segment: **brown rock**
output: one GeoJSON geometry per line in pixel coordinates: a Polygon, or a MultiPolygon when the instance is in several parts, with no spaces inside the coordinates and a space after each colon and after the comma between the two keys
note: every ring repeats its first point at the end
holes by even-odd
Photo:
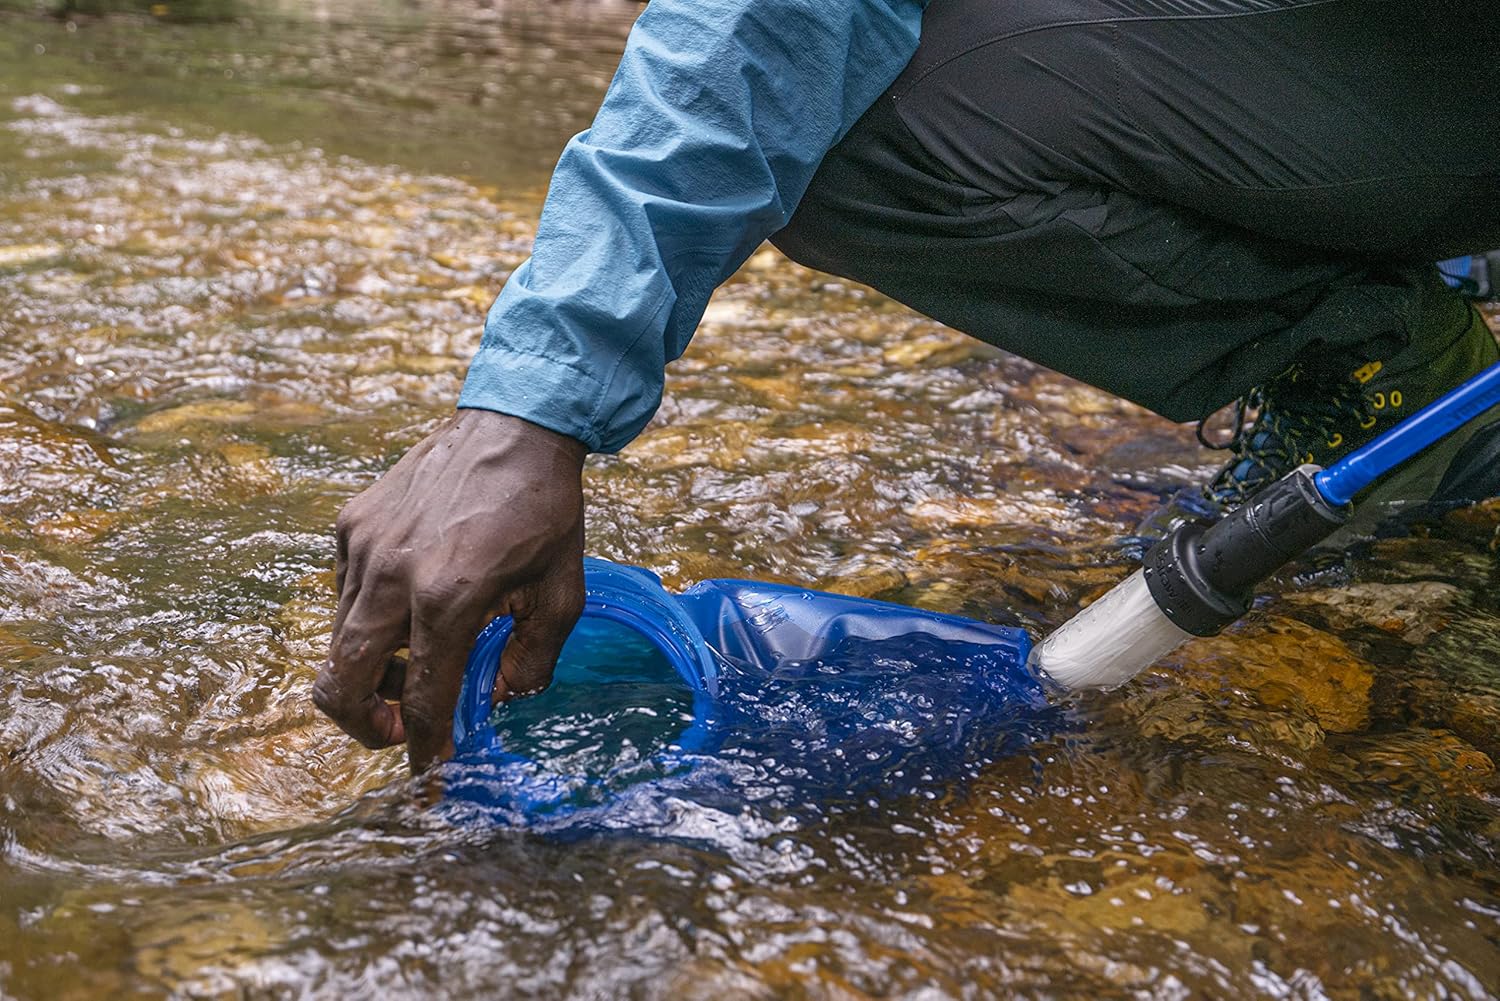
{"type": "Polygon", "coordinates": [[[887,363],[904,367],[928,366],[939,367],[950,365],[986,354],[984,343],[954,332],[936,332],[929,335],[893,344],[884,350],[883,357],[887,363]]]}
{"type": "Polygon", "coordinates": [[[1500,753],[1500,696],[1481,692],[1463,692],[1457,693],[1448,706],[1447,723],[1458,735],[1481,750],[1490,754],[1500,753]]]}
{"type": "Polygon", "coordinates": [[[631,445],[629,457],[633,465],[643,469],[660,471],[705,465],[721,469],[731,469],[743,466],[747,449],[761,445],[766,435],[766,422],[726,421],[709,428],[677,427],[659,427],[649,429],[631,445]]]}
{"type": "Polygon", "coordinates": [[[450,356],[426,354],[399,354],[393,360],[394,367],[401,371],[427,375],[434,375],[465,370],[468,364],[466,360],[450,356]]]}
{"type": "Polygon", "coordinates": [[[1140,733],[1146,738],[1159,738],[1175,742],[1194,737],[1203,736],[1209,727],[1209,720],[1213,710],[1211,703],[1200,693],[1184,688],[1138,689],[1125,696],[1121,703],[1121,709],[1133,717],[1140,733]]]}
{"type": "Polygon", "coordinates": [[[744,266],[745,270],[753,272],[766,272],[774,270],[779,266],[786,263],[786,259],[773,248],[767,245],[749,258],[744,266]]]}
{"type": "Polygon", "coordinates": [[[67,511],[55,517],[41,520],[34,527],[36,533],[61,542],[76,542],[93,541],[112,529],[119,521],[122,515],[120,511],[95,508],[84,508],[67,511]]]}
{"type": "Polygon", "coordinates": [[[465,305],[471,312],[482,314],[487,313],[497,297],[497,289],[481,286],[462,286],[448,291],[443,294],[443,298],[458,301],[465,305]]]}
{"type": "Polygon", "coordinates": [[[896,567],[884,566],[874,566],[858,570],[851,574],[833,579],[825,585],[826,590],[855,597],[872,598],[892,593],[908,585],[908,578],[905,572],[896,567]]]}
{"type": "Polygon", "coordinates": [[[1451,732],[1440,730],[1408,730],[1386,736],[1375,746],[1362,748],[1358,756],[1359,766],[1367,775],[1389,783],[1420,782],[1424,777],[1437,780],[1444,786],[1464,788],[1482,784],[1495,772],[1494,762],[1489,756],[1470,745],[1451,732]]]}
{"type": "Polygon", "coordinates": [[[1101,929],[1124,930],[1145,927],[1181,938],[1202,933],[1209,923],[1202,900],[1196,895],[1174,887],[1163,889],[1158,880],[1148,874],[1129,872],[1119,877],[1111,876],[1084,892],[1082,885],[1064,886],[1057,878],[1040,885],[1014,884],[1007,890],[1006,901],[1011,909],[1070,938],[1086,936],[1101,929]]]}
{"type": "Polygon", "coordinates": [[[184,404],[146,415],[136,423],[135,429],[143,433],[156,433],[175,432],[189,425],[241,423],[250,419],[259,409],[256,404],[246,400],[209,400],[184,404]]]}
{"type": "Polygon", "coordinates": [[[1460,589],[1450,584],[1426,581],[1402,584],[1366,584],[1340,588],[1311,590],[1284,595],[1283,602],[1306,612],[1332,630],[1343,631],[1372,626],[1415,645],[1424,642],[1447,626],[1448,618],[1444,613],[1461,594],[1460,589]]]}
{"type": "Polygon", "coordinates": [[[1065,503],[1057,498],[1028,497],[1024,499],[1005,497],[978,498],[964,497],[932,497],[918,502],[908,510],[914,526],[928,530],[940,530],[948,528],[981,528],[994,525],[1034,524],[1043,512],[1050,512],[1057,521],[1063,521],[1068,513],[1065,503]]]}
{"type": "Polygon", "coordinates": [[[0,625],[0,655],[4,656],[6,663],[13,665],[22,661],[45,654],[47,651],[14,631],[0,625]]]}
{"type": "Polygon", "coordinates": [[[803,395],[803,380],[796,375],[763,376],[741,375],[733,375],[734,381],[756,393],[772,406],[790,405],[800,401],[803,395]]]}
{"type": "Polygon", "coordinates": [[[1225,683],[1251,691],[1264,705],[1302,709],[1328,732],[1353,732],[1362,728],[1368,720],[1373,673],[1371,666],[1353,654],[1340,639],[1293,619],[1269,616],[1238,625],[1220,636],[1198,639],[1177,650],[1166,663],[1177,666],[1187,684],[1219,686],[1225,683]]]}
{"type": "Polygon", "coordinates": [[[63,249],[60,245],[48,243],[0,246],[0,267],[20,267],[39,262],[58,255],[63,249]]]}
{"type": "Polygon", "coordinates": [[[705,325],[716,325],[739,326],[754,317],[754,310],[749,303],[717,296],[705,308],[701,322],[705,325]]]}
{"type": "Polygon", "coordinates": [[[1243,747],[1247,742],[1256,748],[1281,753],[1306,754],[1325,744],[1325,733],[1314,719],[1289,715],[1249,713],[1219,704],[1201,692],[1179,686],[1149,688],[1138,685],[1120,700],[1120,709],[1133,718],[1142,736],[1176,742],[1196,740],[1216,744],[1243,747]]]}
{"type": "Polygon", "coordinates": [[[1465,537],[1487,542],[1491,550],[1500,549],[1500,498],[1494,498],[1476,504],[1455,510],[1448,515],[1445,521],[1446,525],[1465,537]]]}

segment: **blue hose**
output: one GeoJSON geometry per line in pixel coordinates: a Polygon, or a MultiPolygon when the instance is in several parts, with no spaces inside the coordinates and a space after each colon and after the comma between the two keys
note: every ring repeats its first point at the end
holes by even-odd
{"type": "Polygon", "coordinates": [[[1446,284],[1455,289],[1462,289],[1470,282],[1474,261],[1473,256],[1464,256],[1438,262],[1438,269],[1446,284]]]}
{"type": "Polygon", "coordinates": [[[1470,379],[1387,432],[1315,475],[1315,486],[1324,500],[1337,507],[1351,503],[1356,496],[1376,480],[1491,408],[1500,404],[1500,363],[1470,379]]]}

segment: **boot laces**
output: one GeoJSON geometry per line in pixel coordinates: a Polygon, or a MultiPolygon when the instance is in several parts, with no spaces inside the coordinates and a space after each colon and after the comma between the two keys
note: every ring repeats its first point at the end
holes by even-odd
{"type": "Polygon", "coordinates": [[[1351,426],[1367,427],[1373,419],[1372,404],[1361,383],[1354,378],[1317,376],[1297,364],[1236,400],[1231,437],[1223,443],[1210,441],[1205,433],[1207,417],[1197,425],[1197,438],[1206,448],[1231,452],[1233,456],[1203,490],[1208,499],[1225,507],[1237,506],[1262,486],[1312,458],[1314,449],[1327,451],[1342,441],[1343,431],[1351,426]],[[1247,427],[1247,420],[1253,413],[1255,421],[1247,427]]]}

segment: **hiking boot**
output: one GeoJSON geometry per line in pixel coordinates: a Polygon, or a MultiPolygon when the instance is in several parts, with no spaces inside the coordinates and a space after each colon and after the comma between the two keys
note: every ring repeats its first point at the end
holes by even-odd
{"type": "MultiPolygon", "coordinates": [[[[1470,306],[1466,323],[1442,336],[1418,339],[1385,358],[1309,357],[1255,389],[1236,405],[1235,433],[1227,445],[1215,446],[1204,440],[1202,423],[1198,434],[1207,446],[1231,450],[1235,454],[1203,490],[1204,501],[1221,512],[1234,509],[1263,487],[1305,462],[1328,467],[1500,359],[1500,348],[1479,312],[1470,306]],[[1245,420],[1253,412],[1255,423],[1246,429],[1245,420]]],[[[1365,499],[1374,509],[1389,501],[1425,500],[1433,494],[1448,465],[1477,427],[1494,418],[1494,412],[1479,417],[1377,485],[1365,499]]]]}

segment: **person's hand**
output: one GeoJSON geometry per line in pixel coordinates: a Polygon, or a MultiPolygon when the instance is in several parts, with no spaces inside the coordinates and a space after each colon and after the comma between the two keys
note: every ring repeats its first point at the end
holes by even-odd
{"type": "Polygon", "coordinates": [[[583,608],[583,505],[581,474],[586,449],[580,442],[517,418],[482,410],[462,410],[411,450],[377,482],[348,503],[337,520],[337,607],[329,658],[312,688],[316,705],[363,745],[374,750],[406,742],[413,775],[452,754],[452,720],[469,651],[480,629],[497,614],[513,615],[516,628],[503,653],[496,700],[542,689],[550,682],[556,658],[583,608]],[[409,662],[396,654],[407,647],[409,662]]]}

